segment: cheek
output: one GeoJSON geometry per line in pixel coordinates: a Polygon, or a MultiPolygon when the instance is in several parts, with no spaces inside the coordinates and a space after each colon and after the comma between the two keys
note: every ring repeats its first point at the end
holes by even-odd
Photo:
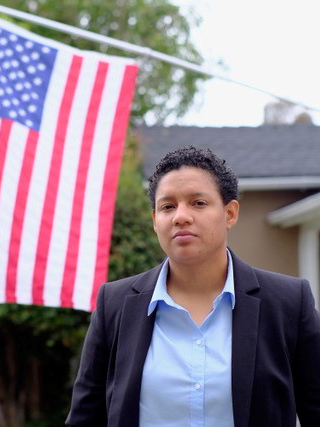
{"type": "Polygon", "coordinates": [[[160,243],[166,240],[167,233],[163,224],[158,222],[159,223],[154,224],[154,229],[157,235],[158,240],[160,243]]]}

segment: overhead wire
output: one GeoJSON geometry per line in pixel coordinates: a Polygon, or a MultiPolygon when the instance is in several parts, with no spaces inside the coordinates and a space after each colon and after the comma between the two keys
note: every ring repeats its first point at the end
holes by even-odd
{"type": "Polygon", "coordinates": [[[209,70],[206,67],[184,60],[153,50],[147,47],[140,46],[119,40],[66,24],[48,19],[0,5],[0,13],[29,22],[88,40],[103,44],[141,56],[153,58],[187,70],[201,74],[209,77],[214,78],[246,88],[269,96],[283,102],[301,107],[309,111],[320,112],[320,108],[308,105],[299,101],[278,95],[270,91],[237,80],[209,70]]]}

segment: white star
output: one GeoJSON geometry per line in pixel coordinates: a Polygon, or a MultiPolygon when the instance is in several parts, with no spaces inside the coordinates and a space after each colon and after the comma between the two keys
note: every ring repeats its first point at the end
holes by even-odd
{"type": "Polygon", "coordinates": [[[23,88],[23,84],[22,83],[18,83],[15,85],[15,89],[18,91],[21,91],[23,88]]]}
{"type": "Polygon", "coordinates": [[[42,79],[38,77],[33,80],[33,81],[35,85],[40,86],[42,83],[42,79]]]}
{"type": "Polygon", "coordinates": [[[25,46],[29,49],[33,47],[34,45],[34,43],[33,42],[28,40],[25,44],[25,46]]]}
{"type": "Polygon", "coordinates": [[[22,62],[27,63],[31,60],[30,59],[27,55],[23,55],[21,58],[22,62]]]}
{"type": "Polygon", "coordinates": [[[21,97],[22,100],[27,102],[28,100],[29,102],[30,96],[26,93],[24,93],[21,97]]]}
{"type": "Polygon", "coordinates": [[[20,104],[20,102],[17,98],[13,98],[12,100],[12,104],[16,106],[20,104]]]}
{"type": "Polygon", "coordinates": [[[13,71],[9,73],[9,79],[11,80],[15,80],[17,78],[17,74],[13,71]]]}
{"type": "Polygon", "coordinates": [[[17,73],[18,77],[23,78],[25,77],[25,73],[21,70],[20,69],[17,73]]]}
{"type": "Polygon", "coordinates": [[[30,74],[34,74],[36,72],[36,68],[32,65],[28,67],[27,70],[30,74]]]}
{"type": "Polygon", "coordinates": [[[37,109],[35,105],[31,104],[33,105],[29,105],[28,107],[28,111],[31,113],[34,113],[37,109]]]}
{"type": "Polygon", "coordinates": [[[9,69],[11,64],[10,63],[9,61],[5,61],[2,66],[4,69],[9,69]]]}
{"type": "Polygon", "coordinates": [[[34,51],[36,52],[32,52],[31,57],[33,60],[38,60],[40,56],[38,52],[34,51]]]}
{"type": "Polygon", "coordinates": [[[16,51],[18,52],[22,52],[24,49],[22,45],[19,44],[15,46],[16,51]]]}
{"type": "Polygon", "coordinates": [[[23,117],[26,115],[26,111],[22,109],[19,109],[19,115],[23,117]]]}
{"type": "Polygon", "coordinates": [[[9,57],[13,55],[13,50],[9,48],[5,50],[6,57],[7,56],[9,57]]]}
{"type": "Polygon", "coordinates": [[[17,115],[16,111],[12,110],[9,112],[9,116],[12,118],[16,118],[17,116],[17,115]]]}
{"type": "Polygon", "coordinates": [[[31,95],[32,98],[36,100],[39,98],[38,94],[36,92],[32,92],[31,95]]]}
{"type": "Polygon", "coordinates": [[[0,96],[3,96],[5,92],[4,91],[1,87],[0,89],[0,96]]]}
{"type": "Polygon", "coordinates": [[[11,103],[8,99],[4,99],[2,102],[2,104],[4,107],[8,107],[12,104],[11,103]]]}
{"type": "Polygon", "coordinates": [[[37,66],[37,67],[40,71],[44,71],[46,69],[46,65],[42,63],[39,63],[37,66]]]}
{"type": "Polygon", "coordinates": [[[30,89],[31,89],[32,86],[30,82],[28,81],[27,80],[24,84],[25,88],[30,89]]]}
{"type": "Polygon", "coordinates": [[[42,52],[45,53],[49,53],[51,50],[49,47],[45,46],[42,47],[42,52]]]}
{"type": "Polygon", "coordinates": [[[0,39],[0,45],[4,46],[7,45],[8,42],[6,38],[2,37],[0,39]]]}
{"type": "Polygon", "coordinates": [[[29,120],[26,120],[25,124],[30,127],[34,126],[33,125],[33,122],[32,121],[28,119],[29,120]]]}
{"type": "Polygon", "coordinates": [[[19,38],[14,34],[10,34],[9,39],[14,42],[19,38]]]}
{"type": "Polygon", "coordinates": [[[15,68],[19,67],[19,61],[18,61],[15,59],[14,58],[11,62],[11,65],[15,68]]]}
{"type": "Polygon", "coordinates": [[[7,87],[6,89],[6,93],[10,94],[9,95],[13,93],[13,89],[11,87],[7,87]]]}

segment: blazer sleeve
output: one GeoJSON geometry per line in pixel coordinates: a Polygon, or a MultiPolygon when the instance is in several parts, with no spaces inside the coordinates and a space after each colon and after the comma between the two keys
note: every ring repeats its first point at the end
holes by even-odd
{"type": "Polygon", "coordinates": [[[319,315],[315,308],[314,301],[308,281],[303,281],[301,289],[301,300],[299,330],[298,339],[294,362],[294,376],[297,411],[300,422],[302,427],[313,427],[320,426],[320,320],[319,315]]]}
{"type": "Polygon", "coordinates": [[[71,427],[101,427],[107,425],[106,394],[106,380],[109,356],[105,331],[104,310],[104,291],[105,287],[101,286],[99,290],[96,309],[92,315],[90,325],[84,342],[78,374],[74,384],[71,407],[68,417],[66,421],[66,425],[71,427]]]}

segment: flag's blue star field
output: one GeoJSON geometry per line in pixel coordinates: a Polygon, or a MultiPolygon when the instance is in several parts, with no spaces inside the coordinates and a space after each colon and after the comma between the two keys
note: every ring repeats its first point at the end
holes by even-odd
{"type": "Polygon", "coordinates": [[[12,33],[0,28],[0,118],[16,121],[34,130],[38,131],[40,127],[43,107],[52,71],[57,53],[56,49],[25,38],[19,35],[12,33]]]}

